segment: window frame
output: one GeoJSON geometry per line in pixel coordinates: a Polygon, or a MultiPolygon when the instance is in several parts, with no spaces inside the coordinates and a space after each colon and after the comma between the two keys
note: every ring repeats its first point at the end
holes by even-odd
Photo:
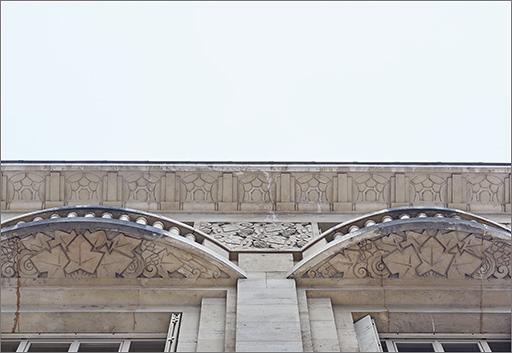
{"type": "MultiPolygon", "coordinates": [[[[10,341],[19,342],[18,346],[15,352],[29,352],[32,343],[55,344],[69,344],[67,352],[79,352],[80,346],[82,344],[107,344],[112,343],[119,344],[117,352],[129,352],[130,347],[132,342],[149,342],[160,341],[165,347],[166,338],[166,334],[149,334],[142,338],[132,337],[136,335],[131,335],[127,334],[122,336],[130,336],[130,338],[122,337],[116,337],[121,335],[111,334],[94,334],[95,337],[76,335],[65,337],[45,337],[47,334],[29,335],[33,337],[21,337],[22,335],[16,335],[12,334],[7,338],[3,338],[3,341],[8,342],[10,341]]],[[[59,336],[55,334],[50,334],[53,336],[59,336]]]]}
{"type": "Polygon", "coordinates": [[[385,345],[388,352],[399,352],[397,344],[404,343],[427,343],[432,345],[434,352],[445,352],[443,345],[445,343],[470,343],[476,344],[480,352],[493,352],[487,342],[488,340],[497,341],[501,341],[510,342],[510,338],[500,338],[498,339],[494,338],[476,339],[473,337],[469,339],[465,339],[461,337],[457,338],[438,338],[434,339],[422,338],[417,338],[410,337],[406,338],[381,338],[381,340],[385,345]]]}

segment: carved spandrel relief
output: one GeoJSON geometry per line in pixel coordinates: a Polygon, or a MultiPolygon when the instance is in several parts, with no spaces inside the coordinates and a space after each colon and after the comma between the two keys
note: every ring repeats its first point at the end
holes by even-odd
{"type": "Polygon", "coordinates": [[[21,239],[17,237],[2,241],[1,248],[1,272],[3,277],[54,278],[166,278],[206,279],[223,278],[228,278],[228,275],[204,259],[174,247],[161,240],[151,240],[136,238],[117,231],[89,231],[75,232],[53,231],[55,232],[39,232],[21,239]]]}
{"type": "Polygon", "coordinates": [[[45,198],[45,175],[33,173],[19,173],[7,178],[7,203],[22,201],[37,201],[44,202],[45,198]]]}
{"type": "Polygon", "coordinates": [[[248,222],[234,223],[221,222],[215,223],[209,223],[203,222],[198,225],[199,229],[233,250],[241,250],[254,248],[265,249],[299,249],[313,238],[312,224],[306,223],[252,223],[248,222]]]}
{"type": "Polygon", "coordinates": [[[406,231],[399,234],[393,233],[369,240],[364,240],[340,251],[331,257],[304,273],[303,278],[343,278],[347,279],[368,278],[426,278],[431,277],[453,279],[511,279],[510,267],[511,261],[511,245],[505,241],[471,233],[427,229],[419,232],[413,231],[406,231]]]}
{"type": "Polygon", "coordinates": [[[66,197],[67,201],[81,201],[86,202],[92,200],[100,200],[102,195],[102,180],[101,176],[90,173],[77,173],[73,174],[66,178],[66,197]]]}
{"type": "Polygon", "coordinates": [[[498,205],[502,203],[503,199],[503,192],[504,182],[500,178],[490,175],[477,175],[479,176],[468,177],[466,190],[467,192],[467,203],[488,204],[498,205]]]}
{"type": "Polygon", "coordinates": [[[318,203],[327,203],[331,200],[332,186],[332,179],[328,177],[320,175],[304,175],[296,177],[295,188],[295,199],[297,202],[318,203]]]}
{"type": "Polygon", "coordinates": [[[126,175],[124,179],[125,187],[125,191],[124,200],[130,202],[134,202],[155,203],[160,201],[160,193],[161,175],[151,174],[146,173],[140,174],[132,174],[126,175]]]}
{"type": "Polygon", "coordinates": [[[271,202],[275,200],[274,189],[274,184],[272,180],[270,175],[266,174],[251,174],[240,177],[239,187],[240,201],[246,203],[266,203],[271,202]]]}
{"type": "Polygon", "coordinates": [[[389,184],[389,178],[380,175],[372,174],[368,174],[366,175],[362,175],[354,179],[354,200],[357,202],[375,202],[384,203],[388,202],[389,184]]]}
{"type": "Polygon", "coordinates": [[[191,173],[193,174],[188,174],[181,177],[181,200],[185,202],[212,202],[217,201],[217,193],[218,175],[211,175],[204,173],[191,173]]]}
{"type": "Polygon", "coordinates": [[[440,203],[446,203],[446,179],[440,177],[435,175],[418,175],[420,176],[413,177],[410,181],[410,187],[409,189],[410,195],[409,199],[411,203],[425,202],[440,203]]]}

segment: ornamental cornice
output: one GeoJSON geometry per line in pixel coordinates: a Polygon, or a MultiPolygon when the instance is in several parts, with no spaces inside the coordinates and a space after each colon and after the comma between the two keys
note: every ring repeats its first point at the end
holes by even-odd
{"type": "Polygon", "coordinates": [[[129,164],[95,163],[80,164],[50,163],[3,163],[1,170],[0,210],[32,211],[53,207],[84,204],[134,208],[164,212],[210,212],[253,213],[281,212],[286,213],[365,213],[387,208],[407,206],[431,206],[450,207],[472,212],[487,213],[510,213],[511,168],[506,165],[496,165],[382,164],[224,164],[220,163],[186,164],[129,164]]]}

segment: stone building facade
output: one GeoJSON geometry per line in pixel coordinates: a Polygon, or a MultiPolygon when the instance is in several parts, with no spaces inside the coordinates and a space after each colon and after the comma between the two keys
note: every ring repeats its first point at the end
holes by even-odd
{"type": "Polygon", "coordinates": [[[342,351],[510,351],[512,294],[511,233],[511,169],[509,165],[419,164],[175,163],[3,162],[1,172],[1,313],[2,351],[342,351]]]}

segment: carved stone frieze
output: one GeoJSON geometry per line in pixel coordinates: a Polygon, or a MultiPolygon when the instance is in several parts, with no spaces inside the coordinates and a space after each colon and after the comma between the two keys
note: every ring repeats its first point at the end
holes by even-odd
{"type": "Polygon", "coordinates": [[[15,236],[1,241],[1,273],[3,277],[54,278],[163,278],[204,279],[229,278],[226,273],[206,259],[175,247],[160,239],[150,240],[139,237],[132,236],[116,230],[104,230],[96,231],[80,230],[62,231],[42,231],[22,237],[15,236]]]}
{"type": "Polygon", "coordinates": [[[255,249],[293,249],[298,250],[313,238],[313,234],[312,225],[308,223],[254,223],[246,222],[234,223],[220,222],[214,223],[200,222],[197,227],[202,231],[234,250],[255,249]]]}
{"type": "Polygon", "coordinates": [[[328,213],[337,212],[368,212],[390,207],[434,205],[487,213],[510,213],[511,203],[511,175],[509,166],[438,166],[434,165],[421,167],[397,165],[365,166],[270,165],[259,167],[248,165],[225,166],[216,164],[185,166],[172,164],[157,166],[136,165],[68,165],[3,163],[2,168],[0,209],[31,211],[68,204],[91,204],[116,205],[169,212],[191,211],[198,212],[229,212],[233,211],[261,213],[271,211],[328,213]]]}
{"type": "Polygon", "coordinates": [[[400,279],[433,277],[451,279],[511,279],[511,258],[512,248],[510,242],[488,236],[473,233],[451,230],[425,229],[421,231],[407,231],[385,234],[370,239],[366,239],[343,249],[303,273],[302,278],[342,278],[346,279],[369,278],[395,278],[400,279]]]}

